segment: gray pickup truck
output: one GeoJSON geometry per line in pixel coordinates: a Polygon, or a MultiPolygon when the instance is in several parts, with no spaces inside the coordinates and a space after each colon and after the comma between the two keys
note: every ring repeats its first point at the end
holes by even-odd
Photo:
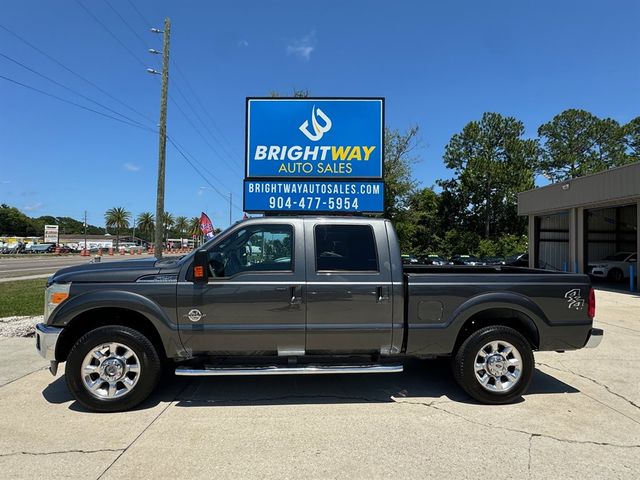
{"type": "Polygon", "coordinates": [[[66,362],[65,375],[68,388],[79,402],[93,411],[124,411],[142,402],[154,389],[164,367],[186,376],[379,373],[401,372],[403,358],[451,357],[455,379],[471,397],[483,403],[508,403],[527,390],[534,370],[533,350],[565,351],[598,345],[604,332],[591,326],[596,304],[588,276],[512,267],[431,266],[403,265],[397,236],[391,222],[383,219],[348,217],[266,217],[241,221],[187,256],[173,258],[88,264],[62,269],[49,279],[45,302],[45,321],[36,328],[36,349],[51,362],[50,370],[55,376],[59,362],[66,362]]]}

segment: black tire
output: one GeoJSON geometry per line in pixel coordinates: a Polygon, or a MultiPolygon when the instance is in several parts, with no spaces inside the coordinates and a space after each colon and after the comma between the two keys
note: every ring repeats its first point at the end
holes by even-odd
{"type": "Polygon", "coordinates": [[[608,272],[608,279],[612,281],[617,283],[622,281],[624,277],[623,271],[617,268],[614,268],[608,272]]]}
{"type": "MultiPolygon", "coordinates": [[[[510,403],[520,398],[523,393],[527,390],[532,378],[534,369],[534,358],[531,346],[527,340],[517,331],[511,328],[503,326],[487,326],[473,333],[460,345],[453,359],[453,369],[455,378],[459,385],[473,398],[481,403],[492,404],[503,404],[510,403]],[[490,391],[484,387],[476,376],[475,367],[476,360],[483,346],[495,341],[500,342],[507,342],[515,347],[521,358],[520,376],[513,386],[505,391],[490,391]]],[[[490,383],[488,388],[492,388],[490,383]]],[[[513,354],[509,355],[513,358],[513,354]]]]}
{"type": "Polygon", "coordinates": [[[146,399],[156,386],[162,371],[161,361],[155,348],[149,339],[139,332],[129,327],[115,325],[100,327],[85,334],[74,344],[68,356],[65,371],[66,384],[77,401],[90,410],[97,412],[112,412],[128,410],[136,406],[146,399]],[[114,342],[121,344],[132,350],[139,362],[139,375],[134,386],[122,396],[113,398],[98,398],[90,393],[84,382],[82,371],[85,358],[91,351],[102,344],[108,344],[114,342]]]}

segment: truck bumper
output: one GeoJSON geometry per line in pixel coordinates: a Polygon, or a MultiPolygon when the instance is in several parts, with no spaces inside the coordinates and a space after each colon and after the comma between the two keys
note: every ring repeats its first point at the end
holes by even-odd
{"type": "Polygon", "coordinates": [[[601,342],[603,337],[603,330],[596,328],[592,328],[589,335],[586,343],[584,348],[594,348],[598,346],[601,342]]]}
{"type": "Polygon", "coordinates": [[[55,356],[57,340],[62,330],[62,328],[48,326],[42,323],[36,325],[35,333],[36,343],[36,349],[43,358],[50,361],[50,372],[55,376],[57,372],[58,362],[55,356]]]}

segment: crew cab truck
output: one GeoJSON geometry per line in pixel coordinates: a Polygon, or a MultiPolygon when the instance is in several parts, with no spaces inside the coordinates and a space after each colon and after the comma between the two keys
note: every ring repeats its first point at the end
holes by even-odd
{"type": "Polygon", "coordinates": [[[69,390],[82,405],[94,411],[124,411],[142,402],[155,388],[163,368],[175,369],[175,375],[200,376],[237,375],[384,373],[401,372],[403,357],[451,357],[455,379],[468,394],[480,402],[495,404],[511,402],[527,390],[534,370],[533,350],[565,351],[598,345],[604,332],[591,327],[596,303],[588,276],[513,267],[403,265],[397,235],[389,220],[352,217],[258,217],[239,222],[189,255],[173,258],[87,264],[62,269],[49,279],[46,291],[45,321],[36,328],[36,349],[51,362],[50,370],[55,376],[59,362],[66,362],[65,375],[69,390]]]}

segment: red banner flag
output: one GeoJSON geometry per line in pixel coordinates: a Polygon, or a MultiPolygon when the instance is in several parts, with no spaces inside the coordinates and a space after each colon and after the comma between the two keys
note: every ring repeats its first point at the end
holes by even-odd
{"type": "Polygon", "coordinates": [[[212,223],[208,216],[202,211],[200,219],[200,227],[203,234],[206,238],[214,238],[214,232],[212,223]]]}

